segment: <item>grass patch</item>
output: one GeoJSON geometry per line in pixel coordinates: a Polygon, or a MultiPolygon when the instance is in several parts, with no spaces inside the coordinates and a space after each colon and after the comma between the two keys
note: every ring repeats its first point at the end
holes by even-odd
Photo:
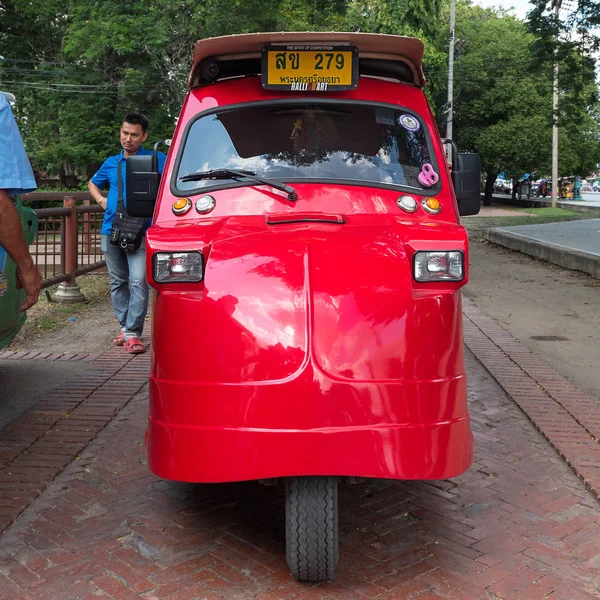
{"type": "Polygon", "coordinates": [[[539,217],[577,217],[580,213],[570,210],[557,207],[556,208],[550,207],[524,208],[526,207],[512,207],[511,210],[529,214],[539,217]]]}
{"type": "Polygon", "coordinates": [[[84,303],[62,304],[47,299],[49,294],[51,298],[58,286],[53,287],[42,291],[38,303],[27,312],[27,322],[24,337],[32,334],[52,332],[68,324],[71,319],[90,311],[96,307],[106,303],[110,294],[109,279],[107,274],[88,274],[77,278],[77,283],[88,302],[84,303]]]}

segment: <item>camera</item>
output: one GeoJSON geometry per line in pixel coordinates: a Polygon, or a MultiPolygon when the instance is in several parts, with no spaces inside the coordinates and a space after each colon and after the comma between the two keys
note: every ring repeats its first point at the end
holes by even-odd
{"type": "Polygon", "coordinates": [[[135,250],[135,244],[137,235],[133,233],[121,233],[119,240],[119,246],[124,250],[135,250]]]}

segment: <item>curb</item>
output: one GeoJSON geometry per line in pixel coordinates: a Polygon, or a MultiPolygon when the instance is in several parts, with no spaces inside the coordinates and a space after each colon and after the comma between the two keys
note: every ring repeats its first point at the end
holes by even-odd
{"type": "MultiPolygon", "coordinates": [[[[116,415],[142,388],[147,383],[150,359],[149,352],[141,355],[128,355],[118,348],[114,348],[96,357],[93,363],[76,377],[51,391],[29,411],[17,418],[0,430],[0,534],[13,523],[18,517],[79,454],[116,415]]],[[[68,354],[67,360],[94,356],[69,353],[40,353],[45,355],[45,360],[60,360],[68,354]]],[[[28,353],[18,352],[7,358],[15,360],[29,359],[28,353]]]]}
{"type": "Polygon", "coordinates": [[[573,270],[585,272],[595,278],[600,279],[600,260],[598,256],[559,245],[546,242],[539,242],[528,237],[494,228],[483,230],[483,237],[492,243],[533,256],[539,259],[573,270]]]}
{"type": "Polygon", "coordinates": [[[463,298],[464,334],[465,343],[476,359],[480,362],[586,486],[596,499],[600,500],[600,404],[590,396],[580,390],[546,363],[537,355],[494,320],[476,307],[471,300],[463,298]]]}

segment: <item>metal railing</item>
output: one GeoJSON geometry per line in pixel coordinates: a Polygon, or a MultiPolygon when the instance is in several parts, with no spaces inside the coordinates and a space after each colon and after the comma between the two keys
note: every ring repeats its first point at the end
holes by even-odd
{"type": "Polygon", "coordinates": [[[63,194],[59,193],[30,193],[21,197],[26,204],[33,202],[62,202],[62,206],[34,209],[39,221],[37,237],[30,247],[30,252],[43,277],[42,289],[63,283],[75,285],[78,276],[107,267],[100,248],[100,232],[103,219],[103,209],[91,201],[88,193],[63,194]]]}

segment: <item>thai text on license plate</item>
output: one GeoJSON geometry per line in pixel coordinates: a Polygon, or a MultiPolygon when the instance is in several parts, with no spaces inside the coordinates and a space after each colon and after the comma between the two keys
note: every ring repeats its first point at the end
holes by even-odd
{"type": "Polygon", "coordinates": [[[350,46],[308,45],[267,46],[263,51],[262,79],[263,87],[270,89],[286,89],[292,91],[321,91],[354,89],[358,81],[358,71],[357,48],[350,46]]]}

